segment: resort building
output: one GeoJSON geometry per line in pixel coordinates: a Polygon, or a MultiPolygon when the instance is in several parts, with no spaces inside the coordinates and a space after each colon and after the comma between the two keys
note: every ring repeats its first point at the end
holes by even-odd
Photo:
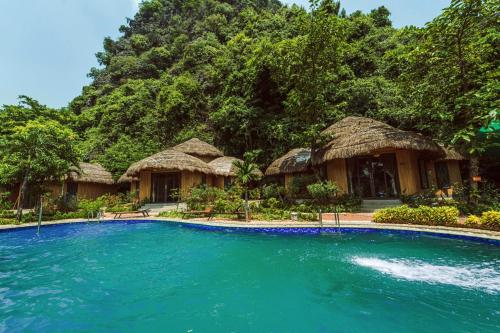
{"type": "Polygon", "coordinates": [[[212,145],[197,138],[194,138],[189,140],[175,146],[171,148],[176,150],[195,157],[207,163],[215,159],[215,158],[225,156],[219,149],[212,145]]]}
{"type": "Polygon", "coordinates": [[[354,193],[364,198],[395,198],[402,194],[409,195],[417,193],[424,189],[420,179],[423,173],[427,173],[426,162],[444,157],[443,149],[432,140],[414,132],[400,130],[382,122],[362,117],[347,117],[332,125],[321,133],[326,136],[331,136],[331,140],[311,156],[313,165],[324,165],[326,169],[326,178],[337,183],[344,193],[354,193]]]}
{"type": "Polygon", "coordinates": [[[417,133],[401,130],[379,121],[362,117],[347,117],[331,126],[322,132],[330,141],[311,155],[311,150],[303,148],[294,149],[272,163],[265,172],[266,177],[274,177],[287,188],[295,177],[307,175],[316,172],[320,178],[334,181],[340,188],[342,193],[356,194],[365,199],[390,199],[397,198],[401,195],[412,195],[434,187],[439,189],[437,194],[451,195],[453,184],[461,184],[465,173],[462,161],[466,159],[457,152],[439,145],[432,140],[417,133]]]}
{"type": "Polygon", "coordinates": [[[95,199],[107,193],[116,193],[118,187],[113,179],[112,174],[102,167],[100,164],[79,162],[79,169],[75,168],[71,168],[70,172],[64,181],[60,183],[54,182],[49,183],[46,185],[48,190],[52,193],[52,196],[56,197],[62,194],[63,195],[74,197],[78,199],[95,199]]]}
{"type": "Polygon", "coordinates": [[[223,156],[222,152],[214,146],[196,138],[194,138],[146,158],[131,165],[125,174],[118,180],[124,182],[131,181],[131,190],[137,189],[139,194],[139,200],[154,203],[165,203],[177,201],[187,195],[190,189],[204,184],[224,189],[228,187],[233,183],[236,172],[233,163],[239,159],[233,157],[223,156]]]}
{"type": "Polygon", "coordinates": [[[117,184],[119,185],[120,190],[126,190],[132,192],[137,192],[139,188],[139,178],[137,177],[133,177],[129,176],[125,173],[117,180],[117,184]]]}
{"type": "MultiPolygon", "coordinates": [[[[234,157],[227,156],[223,156],[215,159],[208,163],[209,167],[210,165],[214,171],[214,174],[210,176],[212,186],[217,187],[221,189],[226,189],[232,185],[234,181],[236,175],[237,169],[233,162],[239,161],[243,162],[242,160],[234,157]]],[[[262,177],[262,172],[259,170],[255,171],[259,177],[262,177]]]]}
{"type": "Polygon", "coordinates": [[[281,157],[272,162],[266,170],[265,175],[268,179],[272,180],[282,185],[287,189],[291,186],[294,178],[306,176],[313,174],[311,166],[311,149],[305,148],[297,148],[291,150],[281,157]]]}

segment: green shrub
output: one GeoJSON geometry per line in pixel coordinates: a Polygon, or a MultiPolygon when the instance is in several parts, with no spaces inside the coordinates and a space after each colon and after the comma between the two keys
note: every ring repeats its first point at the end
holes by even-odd
{"type": "Polygon", "coordinates": [[[320,182],[308,185],[307,190],[313,201],[319,204],[327,204],[333,201],[335,197],[339,192],[340,190],[336,183],[329,181],[323,181],[325,182],[320,182]]]}
{"type": "Polygon", "coordinates": [[[488,212],[483,212],[481,216],[481,223],[485,226],[489,228],[496,229],[494,230],[500,229],[500,211],[486,211],[488,212]]]}
{"type": "Polygon", "coordinates": [[[458,209],[454,207],[449,207],[445,206],[441,207],[436,207],[420,206],[416,208],[411,208],[406,205],[397,207],[384,209],[376,211],[373,216],[373,221],[377,223],[394,223],[413,224],[436,225],[452,225],[456,223],[458,219],[459,213],[458,209]]]}
{"type": "Polygon", "coordinates": [[[261,193],[261,197],[266,200],[267,199],[274,198],[279,200],[283,203],[283,198],[285,194],[285,187],[277,184],[269,184],[271,185],[266,185],[262,188],[261,193]]]}
{"type": "Polygon", "coordinates": [[[17,220],[16,219],[12,219],[0,218],[0,225],[6,225],[15,224],[19,224],[17,220]]]}
{"type": "MultiPolygon", "coordinates": [[[[160,217],[173,218],[183,218],[184,216],[183,212],[175,210],[171,210],[173,211],[168,211],[160,212],[158,216],[160,217]]],[[[186,216],[187,218],[187,215],[186,216]]]]}
{"type": "Polygon", "coordinates": [[[8,199],[10,195],[10,193],[8,192],[2,192],[4,193],[0,193],[0,210],[7,210],[11,208],[12,208],[12,204],[8,199]]]}
{"type": "Polygon", "coordinates": [[[436,191],[437,191],[436,187],[431,187],[431,188],[423,191],[419,193],[412,195],[403,195],[405,194],[400,195],[400,200],[401,198],[402,203],[407,205],[410,207],[415,208],[421,206],[433,206],[438,205],[438,198],[436,195],[436,191]]]}
{"type": "Polygon", "coordinates": [[[465,225],[470,226],[477,226],[481,224],[481,220],[478,216],[474,215],[468,215],[464,223],[465,225]]]}
{"type": "Polygon", "coordinates": [[[105,203],[102,197],[101,197],[94,200],[83,199],[78,202],[78,210],[83,212],[86,215],[90,213],[95,213],[99,212],[102,208],[106,207],[105,203]]]}
{"type": "Polygon", "coordinates": [[[252,200],[260,200],[261,198],[261,192],[259,188],[254,188],[249,191],[249,198],[252,200]]]}
{"type": "Polygon", "coordinates": [[[305,175],[301,176],[294,176],[288,185],[286,192],[287,196],[291,198],[310,198],[310,193],[308,190],[308,186],[316,182],[317,178],[313,175],[305,175]]]}
{"type": "Polygon", "coordinates": [[[15,218],[16,215],[14,211],[6,210],[0,210],[0,218],[10,219],[11,218],[15,218]]]}

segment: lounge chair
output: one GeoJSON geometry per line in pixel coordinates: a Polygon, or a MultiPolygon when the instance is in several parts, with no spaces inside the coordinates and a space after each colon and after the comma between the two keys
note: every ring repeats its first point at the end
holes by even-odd
{"type": "Polygon", "coordinates": [[[203,210],[192,210],[184,211],[182,215],[182,218],[185,218],[186,215],[193,215],[204,216],[208,216],[208,220],[212,219],[213,215],[213,208],[209,207],[208,207],[203,210]]]}
{"type": "Polygon", "coordinates": [[[142,214],[144,218],[145,217],[149,217],[149,215],[150,209],[139,209],[141,210],[131,211],[113,212],[115,220],[117,218],[121,218],[122,215],[135,214],[142,214]]]}

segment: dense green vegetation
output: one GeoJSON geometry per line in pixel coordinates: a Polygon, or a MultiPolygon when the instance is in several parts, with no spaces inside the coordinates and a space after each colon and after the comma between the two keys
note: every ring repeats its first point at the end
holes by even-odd
{"type": "Polygon", "coordinates": [[[242,156],[245,151],[260,149],[259,163],[265,165],[292,147],[314,145],[320,130],[332,122],[348,115],[368,116],[407,129],[419,130],[449,144],[453,143],[480,155],[483,142],[475,141],[476,130],[497,116],[499,83],[498,78],[498,3],[490,0],[453,0],[449,8],[424,28],[411,27],[396,29],[391,26],[390,13],[384,6],[365,14],[358,11],[346,16],[339,3],[330,0],[312,1],[310,11],[294,6],[287,7],[274,0],[221,1],[217,0],[151,0],[144,2],[136,16],[120,28],[123,36],[115,40],[105,38],[103,51],[96,54],[101,67],[91,69],[92,84],[83,88],[82,94],[71,102],[68,109],[76,116],[73,129],[80,134],[83,159],[100,161],[118,176],[130,163],[162,148],[196,136],[216,144],[228,155],[242,156]]]}
{"type": "Polygon", "coordinates": [[[245,151],[258,151],[256,161],[262,168],[291,148],[302,146],[313,147],[320,142],[319,132],[331,123],[349,115],[365,116],[384,121],[399,128],[417,130],[470,155],[472,174],[477,174],[477,159],[491,143],[491,138],[478,138],[478,129],[498,118],[499,90],[499,2],[492,0],[452,0],[450,6],[425,27],[393,28],[389,10],[384,7],[375,8],[369,13],[355,12],[347,15],[338,2],[331,0],[311,0],[308,10],[295,6],[285,6],[276,0],[145,0],[135,17],[119,28],[122,34],[118,39],[105,38],[103,51],[96,54],[100,67],[89,70],[92,81],[66,108],[59,110],[50,109],[27,97],[21,97],[20,104],[0,107],[0,184],[28,181],[35,183],[61,174],[78,159],[100,162],[118,178],[131,163],[159,150],[193,137],[214,143],[228,155],[242,157],[245,151]],[[40,131],[46,138],[41,146],[29,138],[28,131],[40,131]],[[27,163],[21,156],[37,146],[35,159],[27,163]]]}

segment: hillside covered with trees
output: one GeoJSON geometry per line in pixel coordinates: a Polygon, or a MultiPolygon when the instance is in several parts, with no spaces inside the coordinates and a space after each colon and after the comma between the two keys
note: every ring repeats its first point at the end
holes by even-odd
{"type": "MultiPolygon", "coordinates": [[[[98,161],[117,177],[133,162],[162,149],[193,137],[214,143],[229,155],[242,156],[245,151],[259,151],[258,160],[262,167],[291,148],[317,145],[320,131],[333,122],[349,115],[367,116],[403,129],[415,130],[458,148],[476,158],[483,153],[489,141],[478,138],[478,130],[498,117],[499,83],[499,3],[492,0],[456,0],[435,19],[423,28],[409,27],[397,29],[392,26],[388,9],[380,6],[368,13],[356,12],[347,15],[340,3],[330,0],[313,0],[309,9],[282,5],[278,0],[147,0],[142,3],[137,14],[120,27],[121,37],[115,40],[106,37],[103,51],[96,54],[100,67],[90,69],[91,82],[64,110],[52,110],[26,97],[16,106],[5,106],[0,109],[0,119],[10,129],[0,131],[3,150],[27,121],[39,123],[48,120],[54,129],[58,123],[72,134],[63,134],[75,139],[74,149],[83,161],[98,161]]],[[[23,174],[12,171],[12,162],[3,153],[2,172],[22,179],[23,174]]]]}

